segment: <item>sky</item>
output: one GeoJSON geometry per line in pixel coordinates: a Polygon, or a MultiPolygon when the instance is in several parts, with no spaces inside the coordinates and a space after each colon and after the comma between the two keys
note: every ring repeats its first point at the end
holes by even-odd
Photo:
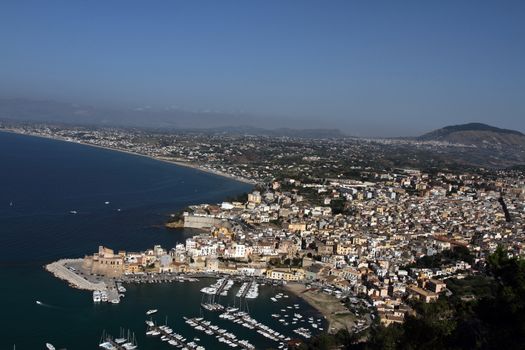
{"type": "Polygon", "coordinates": [[[179,109],[198,112],[219,112],[251,117],[237,123],[268,125],[303,128],[317,127],[336,128],[357,136],[412,136],[447,125],[475,121],[525,132],[525,1],[443,0],[436,1],[268,0],[209,1],[199,0],[178,1],[90,0],[3,0],[0,4],[0,97],[40,99],[124,109],[179,109]]]}

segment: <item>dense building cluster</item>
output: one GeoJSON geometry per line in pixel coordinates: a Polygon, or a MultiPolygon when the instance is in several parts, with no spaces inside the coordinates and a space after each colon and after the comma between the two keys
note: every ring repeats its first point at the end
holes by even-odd
{"type": "Polygon", "coordinates": [[[435,301],[440,293],[446,292],[446,280],[451,277],[461,277],[482,269],[484,258],[500,245],[507,247],[512,254],[522,255],[524,242],[523,227],[525,216],[525,179],[502,173],[491,181],[478,176],[441,173],[432,176],[415,170],[406,170],[386,175],[373,174],[380,179],[375,182],[363,182],[352,180],[328,179],[322,184],[304,182],[290,178],[272,182],[249,194],[246,202],[224,202],[218,205],[206,204],[190,206],[182,218],[184,227],[200,228],[201,232],[168,251],[158,247],[143,253],[128,253],[117,255],[121,262],[114,264],[122,273],[153,272],[200,272],[255,276],[284,281],[300,281],[317,284],[338,296],[360,297],[376,309],[383,323],[402,322],[404,315],[411,310],[404,301],[413,297],[426,302],[435,301]],[[432,256],[458,248],[465,248],[472,252],[473,261],[456,260],[437,267],[410,267],[421,257],[432,256]],[[308,200],[314,192],[319,198],[320,204],[313,204],[308,200]]]}
{"type": "Polygon", "coordinates": [[[194,133],[165,133],[153,131],[24,125],[8,128],[13,131],[118,149],[197,166],[202,169],[257,183],[255,189],[244,198],[216,204],[199,204],[191,206],[175,219],[175,226],[199,229],[198,233],[170,250],[157,246],[144,252],[115,252],[102,246],[96,255],[86,257],[84,266],[93,273],[114,276],[142,273],[184,272],[241,275],[284,281],[298,281],[320,287],[326,292],[349,300],[348,306],[357,313],[362,305],[379,315],[382,324],[400,323],[411,310],[408,300],[415,298],[424,302],[435,301],[441,293],[450,293],[446,286],[447,278],[460,278],[483,271],[485,259],[499,246],[505,247],[512,256],[524,255],[525,179],[522,172],[514,170],[464,170],[448,168],[441,163],[451,149],[468,155],[469,147],[428,142],[386,140],[326,139],[322,140],[194,133]]]}

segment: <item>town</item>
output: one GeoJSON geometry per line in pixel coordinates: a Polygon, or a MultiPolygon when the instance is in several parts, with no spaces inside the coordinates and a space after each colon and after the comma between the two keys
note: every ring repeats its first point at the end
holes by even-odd
{"type": "Polygon", "coordinates": [[[349,299],[348,307],[355,312],[363,305],[368,306],[367,312],[379,316],[381,324],[402,323],[406,313],[412,312],[406,300],[416,298],[424,302],[434,302],[441,293],[448,293],[447,280],[464,278],[482,269],[484,259],[499,246],[504,246],[515,256],[523,255],[524,183],[523,178],[503,177],[486,180],[479,176],[439,173],[433,176],[411,169],[388,175],[374,174],[379,180],[373,183],[339,179],[327,180],[324,184],[302,182],[294,179],[275,181],[248,194],[245,202],[241,201],[194,205],[175,218],[176,226],[197,229],[201,232],[169,250],[158,246],[143,252],[115,252],[102,247],[99,252],[84,259],[93,273],[115,276],[142,273],[206,273],[263,278],[270,280],[308,284],[339,299],[349,299]],[[422,257],[446,256],[438,266],[415,265],[422,257]]]}
{"type": "MultiPolygon", "coordinates": [[[[480,150],[465,145],[401,140],[317,139],[181,132],[174,133],[142,130],[3,123],[2,130],[75,142],[130,152],[184,165],[254,184],[253,191],[218,203],[198,203],[170,216],[166,227],[194,229],[196,234],[174,247],[156,247],[140,252],[114,251],[108,247],[100,247],[99,251],[84,258],[80,267],[89,275],[98,275],[129,281],[140,275],[200,274],[217,276],[221,275],[258,279],[273,283],[287,284],[309,302],[321,310],[324,306],[308,296],[315,293],[330,297],[349,315],[349,322],[331,322],[330,332],[351,328],[355,332],[365,329],[376,319],[383,325],[403,323],[406,316],[415,312],[410,306],[413,299],[426,303],[434,302],[442,295],[452,295],[455,286],[483,273],[487,257],[499,247],[505,248],[510,256],[524,256],[525,178],[522,171],[510,167],[490,168],[467,166],[464,159],[479,157],[480,150]]],[[[507,165],[508,158],[492,160],[507,165]]]]}

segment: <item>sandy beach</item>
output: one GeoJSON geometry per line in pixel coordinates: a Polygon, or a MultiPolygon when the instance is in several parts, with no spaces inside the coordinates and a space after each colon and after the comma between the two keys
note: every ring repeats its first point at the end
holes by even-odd
{"type": "Polygon", "coordinates": [[[177,160],[170,158],[152,156],[127,150],[93,144],[74,140],[70,140],[58,137],[55,137],[44,135],[28,133],[23,133],[16,130],[8,129],[1,129],[0,132],[10,132],[16,134],[43,138],[66,142],[72,142],[88,146],[115,151],[148,158],[158,161],[174,164],[180,166],[191,168],[200,171],[223,177],[229,179],[253,185],[257,183],[256,181],[236,176],[205,167],[201,165],[181,160],[177,160]]]}
{"type": "Polygon", "coordinates": [[[346,329],[350,330],[355,323],[356,316],[341,304],[340,300],[332,296],[317,290],[318,289],[307,289],[303,284],[295,283],[289,283],[284,286],[288,291],[301,298],[320,312],[327,320],[329,324],[328,329],[328,333],[335,333],[342,329],[346,329]]]}

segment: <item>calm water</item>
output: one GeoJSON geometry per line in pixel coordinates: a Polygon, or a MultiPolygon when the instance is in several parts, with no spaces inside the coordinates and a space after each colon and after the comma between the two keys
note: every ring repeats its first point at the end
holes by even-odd
{"type": "MultiPolygon", "coordinates": [[[[169,213],[191,204],[206,202],[219,202],[230,196],[249,190],[250,186],[198,171],[145,158],[76,144],[0,132],[0,266],[1,288],[0,349],[13,349],[43,349],[45,342],[52,342],[57,348],[78,349],[96,349],[103,329],[117,336],[120,326],[135,331],[140,349],[167,349],[174,348],[156,338],[145,338],[145,309],[156,308],[160,310],[156,318],[164,323],[166,316],[169,325],[189,339],[197,335],[208,349],[227,349],[213,338],[192,329],[184,323],[182,316],[199,316],[200,288],[213,282],[208,280],[192,283],[129,286],[125,297],[119,305],[93,305],[90,293],[73,289],[43,270],[42,265],[60,258],[79,257],[94,252],[100,244],[117,249],[142,250],[158,243],[169,249],[192,233],[182,230],[166,230],[162,225],[169,213]],[[36,305],[35,300],[41,300],[45,305],[36,305]],[[68,214],[70,210],[77,210],[77,215],[68,214]]],[[[292,336],[292,325],[286,327],[270,317],[270,313],[279,313],[279,309],[294,303],[301,303],[301,314],[317,316],[314,310],[292,296],[279,303],[271,303],[268,298],[277,292],[275,288],[262,287],[260,297],[249,305],[253,317],[292,336]]],[[[264,338],[253,331],[221,319],[208,312],[203,315],[212,321],[233,331],[240,337],[249,340],[259,348],[277,347],[275,343],[264,338]]],[[[224,300],[224,304],[232,303],[236,286],[224,300]]]]}

